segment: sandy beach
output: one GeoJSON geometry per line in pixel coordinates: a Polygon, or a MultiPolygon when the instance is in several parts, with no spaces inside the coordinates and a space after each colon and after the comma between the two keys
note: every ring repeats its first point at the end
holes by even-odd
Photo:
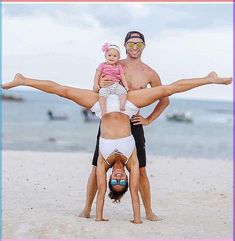
{"type": "Polygon", "coordinates": [[[132,217],[132,210],[129,192],[125,195],[120,204],[113,204],[110,199],[106,198],[104,216],[110,220],[109,222],[94,222],[95,204],[92,210],[92,217],[88,219],[77,217],[84,204],[87,179],[91,169],[91,154],[85,153],[62,153],[56,152],[52,153],[40,152],[10,151],[3,151],[3,239],[232,239],[232,161],[197,159],[186,159],[148,156],[147,169],[151,185],[153,210],[161,217],[162,221],[154,222],[146,221],[142,203],[141,209],[143,224],[135,225],[129,222],[132,217]]]}

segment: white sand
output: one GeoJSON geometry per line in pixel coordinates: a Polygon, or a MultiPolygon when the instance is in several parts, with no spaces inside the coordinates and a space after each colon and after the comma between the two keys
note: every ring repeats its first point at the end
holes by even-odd
{"type": "Polygon", "coordinates": [[[144,221],[142,225],[135,225],[128,222],[132,217],[131,201],[129,193],[123,198],[121,204],[113,204],[107,197],[105,205],[105,217],[111,220],[107,222],[94,222],[95,205],[92,211],[92,218],[88,219],[80,218],[76,216],[82,209],[84,204],[86,182],[91,169],[91,154],[79,153],[51,153],[33,152],[3,151],[3,238],[8,239],[111,239],[221,239],[232,239],[232,161],[197,159],[175,159],[163,157],[150,157],[148,163],[148,171],[152,192],[152,204],[154,211],[164,220],[157,222],[150,222],[145,219],[143,205],[141,204],[142,217],[144,221]]]}

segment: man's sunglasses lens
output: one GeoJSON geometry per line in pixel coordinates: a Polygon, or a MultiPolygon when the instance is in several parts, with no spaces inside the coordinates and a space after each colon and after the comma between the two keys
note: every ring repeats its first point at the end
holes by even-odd
{"type": "Polygon", "coordinates": [[[141,42],[133,43],[135,42],[131,42],[127,43],[127,44],[129,48],[134,48],[135,44],[137,48],[140,49],[143,47],[143,43],[141,42]]]}

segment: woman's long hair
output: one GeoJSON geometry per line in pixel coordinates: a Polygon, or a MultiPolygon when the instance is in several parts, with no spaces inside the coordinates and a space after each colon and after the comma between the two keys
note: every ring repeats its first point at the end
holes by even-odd
{"type": "Polygon", "coordinates": [[[124,194],[127,192],[128,188],[128,181],[126,184],[123,190],[118,192],[113,189],[113,185],[111,185],[111,180],[109,180],[108,185],[109,185],[110,193],[108,195],[113,202],[115,203],[119,203],[124,194]]]}

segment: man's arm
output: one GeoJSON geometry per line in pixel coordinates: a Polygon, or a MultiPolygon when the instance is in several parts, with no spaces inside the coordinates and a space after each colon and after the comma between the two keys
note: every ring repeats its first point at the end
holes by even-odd
{"type": "Polygon", "coordinates": [[[99,79],[99,85],[101,88],[110,86],[114,83],[109,76],[105,75],[101,75],[99,79]]]}
{"type": "MultiPolygon", "coordinates": [[[[143,125],[147,125],[151,123],[157,118],[159,117],[169,104],[169,98],[167,97],[162,97],[164,98],[160,98],[159,101],[152,112],[149,116],[145,118],[142,116],[138,114],[133,117],[132,117],[131,121],[134,122],[134,125],[142,124],[143,125]]],[[[159,76],[154,70],[151,79],[151,80],[149,83],[151,87],[155,87],[163,85],[162,84],[159,76]]]]}
{"type": "Polygon", "coordinates": [[[127,82],[124,74],[121,74],[121,81],[126,90],[129,91],[128,84],[127,82]]]}
{"type": "Polygon", "coordinates": [[[94,80],[93,91],[94,91],[98,92],[100,88],[99,84],[99,80],[101,75],[101,71],[100,70],[96,70],[94,80]]]}

